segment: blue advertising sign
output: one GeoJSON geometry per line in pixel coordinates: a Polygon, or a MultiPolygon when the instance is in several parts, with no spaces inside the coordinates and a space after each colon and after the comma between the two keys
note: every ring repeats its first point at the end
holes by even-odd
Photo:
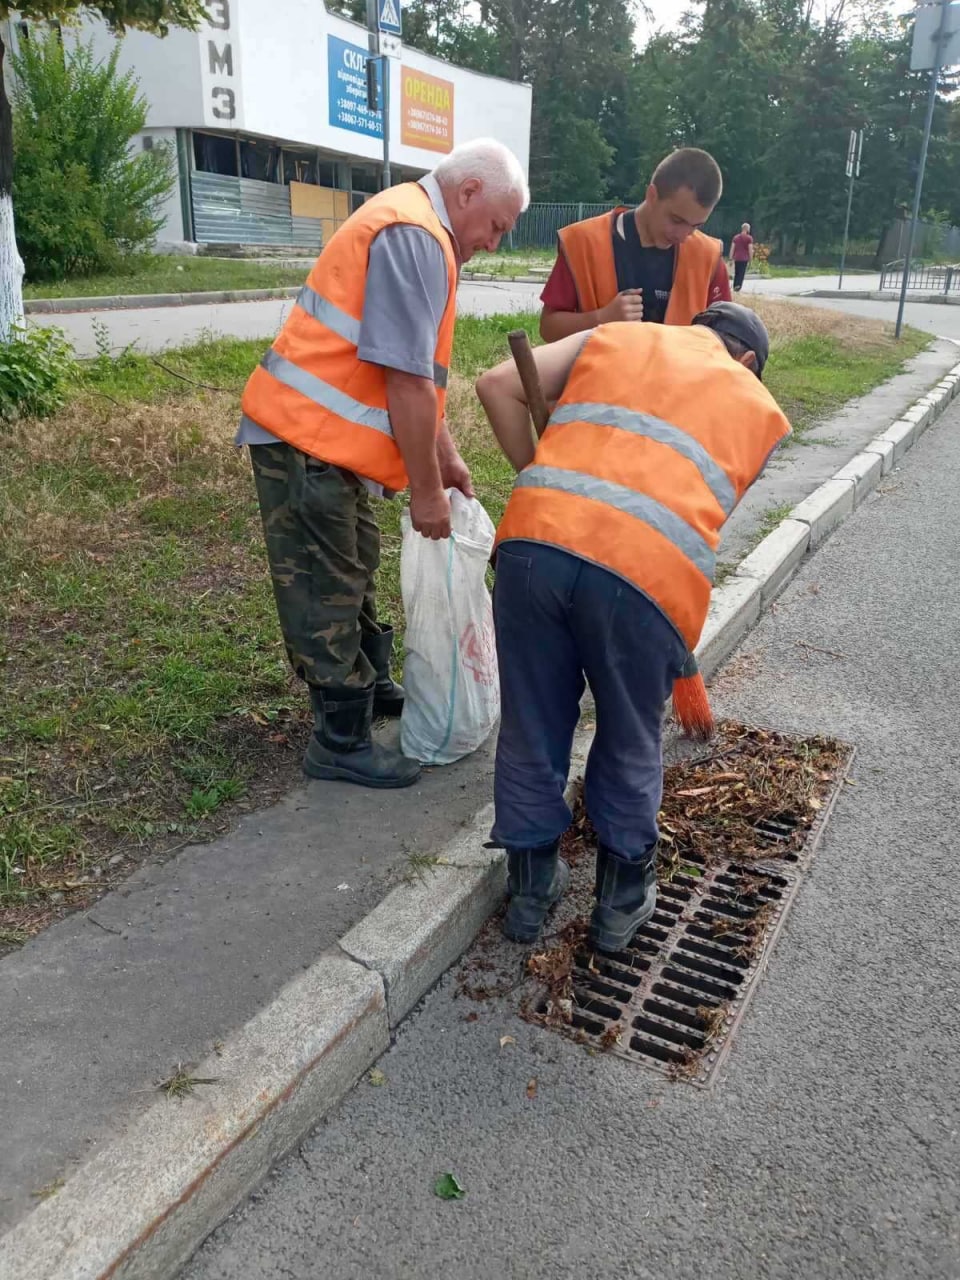
{"type": "MultiPolygon", "coordinates": [[[[366,67],[369,55],[367,50],[328,34],[328,79],[329,121],[332,126],[374,137],[383,138],[382,113],[370,111],[367,105],[366,78],[366,67]]],[[[382,69],[379,60],[376,65],[378,87],[378,100],[382,102],[382,69]]]]}
{"type": "Polygon", "coordinates": [[[401,0],[378,0],[378,26],[380,31],[396,35],[401,35],[401,0]]]}

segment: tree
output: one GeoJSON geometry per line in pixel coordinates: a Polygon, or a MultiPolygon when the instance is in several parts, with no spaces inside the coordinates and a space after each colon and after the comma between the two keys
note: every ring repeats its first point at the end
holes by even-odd
{"type": "Polygon", "coordinates": [[[131,140],[145,127],[148,109],[132,71],[122,75],[116,71],[121,47],[116,42],[108,59],[97,63],[90,45],[63,46],[58,34],[51,30],[45,38],[27,41],[15,63],[13,110],[15,150],[14,197],[17,213],[19,247],[30,279],[56,278],[111,268],[119,254],[140,250],[150,244],[162,224],[160,205],[177,180],[172,149],[163,144],[148,151],[130,149],[131,140]]]}
{"type": "MultiPolygon", "coordinates": [[[[195,30],[204,15],[202,0],[103,0],[99,3],[85,3],[81,0],[19,0],[15,6],[0,0],[0,19],[8,20],[14,11],[24,20],[38,22],[53,21],[68,22],[87,15],[101,18],[118,35],[131,27],[164,36],[172,25],[195,30]]],[[[13,170],[14,164],[12,114],[3,79],[3,63],[6,51],[0,38],[0,341],[7,341],[12,329],[23,324],[22,278],[23,264],[16,243],[13,202],[13,170]]]]}
{"type": "MultiPolygon", "coordinates": [[[[533,89],[530,178],[535,200],[604,200],[616,142],[616,124],[632,57],[633,16],[628,0],[480,0],[413,0],[404,6],[404,41],[414,47],[478,71],[531,82],[533,89]]],[[[361,0],[334,0],[341,12],[356,14],[361,0]]]]}

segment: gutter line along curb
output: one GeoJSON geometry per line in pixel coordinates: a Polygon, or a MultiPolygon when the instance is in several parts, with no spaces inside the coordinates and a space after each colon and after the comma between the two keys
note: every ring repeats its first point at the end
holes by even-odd
{"type": "Polygon", "coordinates": [[[204,292],[137,295],[117,295],[71,298],[37,299],[26,300],[24,304],[25,315],[32,315],[160,308],[295,298],[300,292],[299,285],[266,289],[208,291],[204,292]]]}
{"type": "MultiPolygon", "coordinates": [[[[253,302],[296,298],[300,291],[301,286],[283,286],[270,288],[203,291],[199,292],[91,296],[87,297],[27,299],[23,302],[25,315],[49,315],[210,305],[241,302],[253,302]]],[[[544,284],[546,277],[533,276],[500,277],[464,274],[462,283],[521,283],[544,284]]]]}
{"type": "MultiPolygon", "coordinates": [[[[203,1240],[356,1082],[389,1045],[391,1032],[471,943],[481,925],[503,900],[503,852],[482,848],[491,824],[490,804],[451,841],[435,863],[395,889],[308,970],[285,986],[276,998],[194,1071],[216,1081],[178,1103],[158,1098],[121,1138],[108,1145],[0,1241],[0,1273],[23,1280],[172,1280],[203,1240]]],[[[792,577],[806,555],[867,497],[905,452],[960,393],[960,363],[944,379],[791,512],[714,592],[697,655],[704,676],[714,674],[792,577]]],[[[586,724],[577,732],[571,775],[581,772],[593,733],[586,724]]]]}

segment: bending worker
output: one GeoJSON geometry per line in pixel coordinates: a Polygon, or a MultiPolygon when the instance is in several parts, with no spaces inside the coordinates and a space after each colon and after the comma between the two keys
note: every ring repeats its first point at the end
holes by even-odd
{"type": "Polygon", "coordinates": [[[558,257],[542,293],[541,335],[547,343],[610,322],[633,320],[685,326],[711,303],[731,299],[729,276],[723,259],[723,244],[700,231],[723,192],[721,171],[713,157],[701,149],[685,148],[672,153],[658,164],[641,204],[635,209],[620,208],[563,228],[558,235],[558,257]]]}
{"type": "Polygon", "coordinates": [[[424,179],[387,189],[364,203],[335,233],[318,258],[282,330],[245,388],[237,443],[249,445],[279,618],[289,662],[309,689],[316,725],[303,761],[307,775],[383,788],[409,785],[419,776],[419,764],[371,739],[373,715],[400,715],[404,691],[389,678],[393,630],[377,618],[374,579],[379,562],[379,532],[369,497],[391,496],[409,485],[412,526],[425,537],[440,539],[450,535],[449,486],[472,496],[471,479],[445,424],[444,398],[453,340],[459,266],[481,248],[494,252],[530,198],[524,176],[515,155],[495,140],[478,140],[453,150],[424,179]]]}
{"type": "Polygon", "coordinates": [[[519,474],[498,531],[494,609],[501,684],[502,717],[495,766],[495,842],[507,850],[509,903],[503,930],[516,941],[533,942],[570,875],[557,850],[572,815],[563,795],[586,681],[596,702],[597,728],[585,773],[585,804],[600,841],[590,943],[601,951],[620,951],[655,910],[657,818],[662,792],[661,722],[670,691],[699,638],[707,613],[720,528],[791,427],[760,379],[769,348],[766,329],[755,313],[735,303],[718,303],[696,317],[688,329],[615,322],[533,352],[547,404],[556,401],[548,426],[536,445],[520,378],[511,360],[481,375],[476,388],[501,447],[519,474]]]}

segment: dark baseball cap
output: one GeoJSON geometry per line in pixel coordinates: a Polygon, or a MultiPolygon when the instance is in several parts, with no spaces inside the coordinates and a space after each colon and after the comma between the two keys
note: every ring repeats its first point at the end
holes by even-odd
{"type": "Polygon", "coordinates": [[[757,374],[761,377],[769,352],[769,337],[765,326],[759,316],[749,308],[733,302],[723,301],[714,303],[694,317],[692,323],[703,325],[738,341],[754,353],[757,361],[757,374]]]}

